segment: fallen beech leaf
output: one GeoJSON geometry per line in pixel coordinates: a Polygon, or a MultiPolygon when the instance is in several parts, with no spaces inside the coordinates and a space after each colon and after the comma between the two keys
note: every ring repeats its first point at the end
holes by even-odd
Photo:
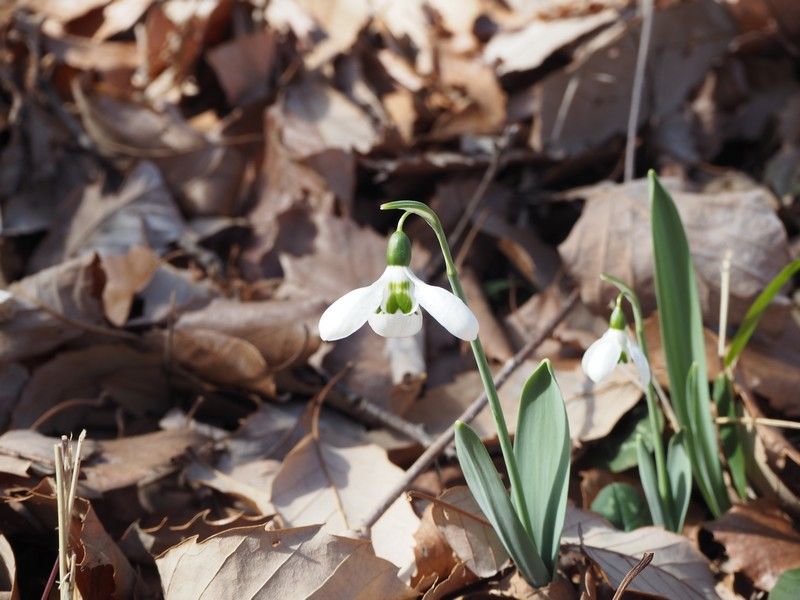
{"type": "MultiPolygon", "coordinates": [[[[280,470],[273,481],[271,500],[287,524],[296,526],[314,523],[324,523],[324,531],[341,534],[356,530],[361,526],[361,521],[383,498],[384,493],[403,477],[404,472],[388,460],[385,450],[372,444],[344,447],[336,447],[309,434],[286,456],[280,470]]],[[[372,528],[372,539],[376,554],[393,562],[402,569],[413,563],[413,533],[417,528],[419,521],[405,498],[399,497],[372,528]]]]}
{"type": "Polygon", "coordinates": [[[351,598],[355,600],[404,600],[417,595],[397,579],[394,565],[374,555],[368,542],[330,535],[317,526],[267,531],[263,525],[229,530],[215,535],[202,542],[191,538],[168,550],[156,558],[165,598],[169,600],[206,600],[234,596],[243,600],[260,598],[299,597],[321,600],[325,598],[351,598]]]}
{"type": "MultiPolygon", "coordinates": [[[[0,436],[0,455],[7,458],[16,458],[28,463],[38,475],[54,475],[55,467],[53,452],[53,447],[59,440],[54,437],[49,437],[29,429],[11,429],[0,436]]],[[[82,456],[86,459],[92,456],[96,449],[95,442],[87,438],[83,443],[82,456]]],[[[27,473],[21,473],[22,477],[27,473]]]]}
{"type": "Polygon", "coordinates": [[[509,31],[502,31],[493,36],[484,49],[484,59],[494,67],[499,76],[515,72],[531,70],[538,67],[555,51],[608,24],[619,16],[615,10],[604,10],[591,15],[551,20],[534,20],[519,30],[509,31]]]}
{"type": "Polygon", "coordinates": [[[0,534],[0,594],[6,600],[20,600],[20,595],[17,583],[17,573],[16,560],[12,548],[7,539],[4,535],[0,534]]]}
{"type": "Polygon", "coordinates": [[[795,531],[791,519],[774,504],[764,499],[744,504],[737,504],[720,518],[713,522],[704,525],[724,547],[729,560],[726,566],[733,572],[741,571],[760,588],[769,591],[775,584],[783,571],[800,567],[800,535],[795,531]]]}
{"type": "Polygon", "coordinates": [[[233,105],[242,105],[266,95],[271,89],[270,77],[277,59],[277,43],[276,36],[270,29],[234,38],[232,41],[216,46],[207,52],[207,59],[217,76],[225,92],[228,102],[233,105]]]}
{"type": "Polygon", "coordinates": [[[91,250],[96,250],[102,254],[125,254],[131,246],[139,245],[148,246],[158,253],[163,252],[171,242],[178,241],[184,234],[186,226],[159,171],[153,163],[141,162],[128,176],[116,192],[104,195],[101,182],[88,186],[75,205],[66,208],[57,225],[39,247],[31,262],[31,267],[37,270],[47,267],[91,250]]]}
{"type": "Polygon", "coordinates": [[[422,600],[441,600],[445,598],[450,597],[453,593],[463,589],[469,585],[478,581],[478,578],[468,569],[464,563],[457,563],[447,577],[433,585],[424,595],[422,600]]]}
{"type": "Polygon", "coordinates": [[[173,331],[170,340],[170,346],[176,360],[186,368],[195,372],[204,379],[220,384],[248,386],[249,381],[266,375],[267,364],[257,347],[246,340],[213,330],[193,328],[173,331]]]}
{"type": "Polygon", "coordinates": [[[82,466],[82,471],[85,476],[84,485],[91,490],[102,493],[121,488],[142,483],[146,480],[156,479],[179,468],[179,459],[184,458],[190,448],[200,453],[201,447],[209,440],[192,429],[175,429],[134,436],[130,436],[113,440],[96,440],[95,456],[87,460],[82,466]]]}
{"type": "Polygon", "coordinates": [[[204,308],[182,314],[175,325],[175,331],[188,331],[200,328],[219,332],[245,340],[258,349],[270,369],[285,367],[305,361],[320,346],[316,330],[318,319],[324,307],[324,302],[312,299],[276,300],[257,302],[239,302],[218,297],[204,308]]]}
{"type": "MultiPolygon", "coordinates": [[[[600,145],[616,134],[624,134],[629,113],[630,95],[639,39],[641,34],[641,18],[611,25],[575,51],[575,60],[568,68],[559,70],[537,86],[537,117],[529,142],[533,148],[556,156],[573,155],[600,145]],[[577,89],[566,103],[570,88],[577,89]]],[[[695,2],[672,4],[658,11],[654,19],[648,57],[653,77],[648,79],[639,116],[640,125],[654,118],[663,117],[682,104],[688,95],[705,76],[714,60],[725,52],[736,31],[735,24],[725,7],[711,0],[700,0],[695,2]]]]}
{"type": "MultiPolygon", "coordinates": [[[[97,399],[106,396],[133,414],[141,415],[162,408],[168,396],[166,375],[163,369],[163,357],[157,353],[142,352],[123,345],[97,344],[78,350],[62,352],[33,372],[12,415],[11,426],[15,428],[27,428],[47,410],[66,400],[79,399],[97,399]]],[[[80,420],[95,411],[96,407],[82,407],[56,416],[47,421],[47,429],[70,431],[80,429],[80,420]]]]}
{"type": "Polygon", "coordinates": [[[269,499],[269,492],[274,478],[280,467],[280,462],[272,459],[255,460],[226,468],[222,467],[214,468],[207,464],[195,461],[186,469],[185,474],[188,480],[196,484],[200,484],[238,498],[250,506],[261,515],[273,515],[276,511],[269,499]]]}
{"type": "Polygon", "coordinates": [[[97,40],[109,38],[116,34],[131,29],[155,0],[111,0],[103,9],[102,21],[100,26],[93,35],[93,39],[97,40]]]}
{"type": "Polygon", "coordinates": [[[295,4],[303,9],[322,29],[326,35],[324,39],[318,42],[304,60],[307,69],[312,70],[331,60],[338,54],[348,52],[356,41],[359,33],[368,24],[372,5],[358,0],[334,0],[322,3],[311,0],[294,0],[295,4]]]}
{"type": "Polygon", "coordinates": [[[138,523],[131,524],[121,537],[119,543],[120,547],[128,557],[137,562],[149,565],[155,566],[154,557],[192,537],[198,542],[202,542],[214,535],[231,529],[244,527],[263,526],[272,517],[258,516],[248,516],[240,512],[232,512],[223,518],[213,519],[209,508],[191,517],[186,523],[170,524],[166,518],[156,526],[144,528],[138,523]]]}
{"type": "Polygon", "coordinates": [[[481,578],[494,577],[505,565],[509,558],[494,530],[485,518],[469,490],[466,486],[458,486],[447,490],[437,499],[442,502],[433,502],[432,517],[455,554],[467,567],[471,572],[481,578]]]}
{"type": "Polygon", "coordinates": [[[28,370],[24,368],[21,364],[14,362],[0,363],[0,428],[5,429],[8,420],[9,420],[11,412],[16,404],[20,394],[29,377],[28,370]]]}
{"type": "MultiPolygon", "coordinates": [[[[685,226],[698,279],[700,299],[704,314],[710,321],[718,316],[719,296],[719,270],[726,252],[732,249],[730,288],[730,320],[736,323],[740,320],[754,298],[790,259],[785,230],[774,211],[770,192],[762,187],[741,191],[699,194],[680,191],[673,180],[668,186],[685,226]]],[[[617,289],[598,278],[604,272],[619,277],[635,289],[646,312],[655,307],[652,248],[646,180],[636,180],[626,184],[602,184],[581,190],[578,194],[587,199],[582,215],[559,250],[566,267],[580,283],[582,300],[593,308],[605,308],[617,294],[617,289]]]]}
{"type": "Polygon", "coordinates": [[[0,318],[0,358],[4,361],[31,357],[48,352],[65,342],[77,338],[93,327],[103,325],[103,313],[100,301],[102,277],[96,255],[86,255],[39,272],[7,287],[12,299],[5,301],[3,311],[11,318],[0,318]]]}
{"type": "Polygon", "coordinates": [[[680,535],[654,527],[645,527],[629,532],[622,532],[614,529],[603,519],[591,513],[568,507],[562,537],[562,545],[576,545],[604,571],[612,588],[617,588],[625,576],[639,561],[645,552],[654,552],[654,559],[629,585],[628,590],[677,600],[705,600],[716,597],[714,579],[705,558],[694,549],[688,539],[680,535]]]}

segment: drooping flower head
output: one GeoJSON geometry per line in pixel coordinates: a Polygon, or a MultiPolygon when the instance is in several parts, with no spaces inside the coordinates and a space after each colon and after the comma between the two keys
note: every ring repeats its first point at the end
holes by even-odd
{"type": "Polygon", "coordinates": [[[609,329],[587,349],[582,358],[582,367],[587,376],[595,383],[600,382],[608,376],[618,363],[632,361],[636,367],[639,378],[644,387],[650,383],[651,373],[647,359],[638,344],[630,338],[626,330],[627,321],[621,306],[621,296],[620,296],[609,320],[609,329]]]}
{"type": "Polygon", "coordinates": [[[381,276],[371,285],[353,290],[338,299],[323,313],[319,323],[320,337],[326,341],[334,341],[349,336],[368,322],[375,332],[385,337],[408,337],[416,334],[422,328],[422,316],[420,308],[424,308],[431,316],[455,336],[471,342],[478,336],[478,320],[461,299],[443,288],[426,284],[414,275],[409,268],[411,257],[411,242],[403,231],[397,230],[390,236],[387,248],[387,267],[381,276]]]}

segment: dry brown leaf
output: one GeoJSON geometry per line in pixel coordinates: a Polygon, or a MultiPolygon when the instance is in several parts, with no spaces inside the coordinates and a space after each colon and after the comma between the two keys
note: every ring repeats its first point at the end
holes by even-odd
{"type": "Polygon", "coordinates": [[[469,585],[474,583],[479,579],[462,563],[457,563],[447,577],[433,585],[424,595],[422,600],[440,600],[450,597],[453,593],[463,589],[469,585]]]}
{"type": "Polygon", "coordinates": [[[412,585],[419,591],[424,592],[437,582],[446,579],[456,565],[456,559],[452,549],[438,527],[433,520],[433,504],[429,504],[425,509],[421,518],[419,527],[414,535],[415,543],[414,550],[416,570],[411,580],[412,585]]]}
{"type": "Polygon", "coordinates": [[[252,381],[267,374],[267,362],[257,348],[246,340],[214,330],[195,328],[172,331],[169,341],[170,347],[175,359],[186,368],[197,373],[202,378],[220,384],[249,386],[252,381]]]}
{"type": "MultiPolygon", "coordinates": [[[[75,507],[69,533],[70,543],[76,554],[76,588],[83,598],[94,598],[125,599],[134,597],[140,591],[141,580],[119,548],[107,532],[98,518],[91,504],[82,498],[76,498],[75,507]]],[[[57,523],[57,509],[56,496],[48,480],[43,480],[40,484],[18,500],[41,525],[53,531],[57,523]]]]}
{"type": "Polygon", "coordinates": [[[95,32],[93,36],[95,40],[107,39],[118,33],[131,29],[155,0],[111,0],[103,9],[102,19],[101,24],[95,32]]]}
{"type": "Polygon", "coordinates": [[[170,189],[174,191],[183,208],[191,215],[230,214],[236,204],[245,164],[244,157],[237,148],[223,144],[213,136],[202,134],[190,126],[173,107],[157,110],[147,105],[128,103],[98,94],[89,96],[76,84],[72,90],[86,131],[103,154],[113,158],[119,158],[121,165],[129,162],[128,156],[151,156],[170,189]]]}
{"type": "Polygon", "coordinates": [[[394,565],[373,555],[368,542],[330,535],[317,526],[269,531],[263,525],[224,531],[201,542],[191,538],[168,550],[156,559],[166,600],[207,600],[234,596],[243,600],[287,597],[322,598],[351,598],[355,600],[402,600],[415,597],[414,593],[397,579],[394,565]]]}
{"type": "Polygon", "coordinates": [[[200,452],[207,439],[196,431],[191,429],[174,429],[135,436],[130,436],[113,440],[98,440],[95,447],[96,451],[95,456],[84,463],[81,469],[86,478],[81,482],[91,490],[102,493],[156,479],[177,470],[180,466],[179,461],[185,457],[190,449],[200,452]]]}
{"type": "Polygon", "coordinates": [[[228,299],[218,298],[202,309],[182,314],[175,326],[176,331],[188,331],[200,328],[219,332],[245,340],[258,349],[270,369],[289,366],[303,362],[320,346],[316,330],[318,319],[324,307],[323,303],[314,299],[274,300],[259,302],[238,302],[228,299]]]}
{"type": "Polygon", "coordinates": [[[494,67],[499,76],[506,75],[510,73],[530,70],[538,67],[552,54],[563,47],[577,41],[582,37],[610,23],[619,16],[615,10],[604,10],[590,15],[553,20],[534,20],[519,29],[511,31],[502,31],[493,36],[485,47],[483,55],[485,60],[494,67]]]}
{"type": "Polygon", "coordinates": [[[29,377],[28,370],[20,364],[15,362],[6,362],[0,365],[0,428],[5,429],[7,423],[14,406],[15,406],[21,392],[29,377]]]}
{"type": "Polygon", "coordinates": [[[90,254],[60,264],[25,278],[9,286],[8,291],[13,298],[3,303],[5,318],[0,318],[0,357],[3,361],[31,357],[48,352],[66,342],[82,335],[89,329],[103,324],[103,313],[100,301],[102,278],[98,258],[90,254]]]}
{"type": "Polygon", "coordinates": [[[270,29],[238,37],[229,42],[216,46],[207,52],[207,59],[214,70],[225,92],[228,102],[232,105],[243,105],[266,95],[271,89],[270,77],[275,66],[277,57],[277,37],[270,29]]]}
{"type": "MultiPolygon", "coordinates": [[[[730,320],[738,323],[754,298],[791,258],[784,227],[774,212],[772,196],[768,190],[759,187],[746,191],[698,194],[681,191],[675,182],[667,180],[667,184],[683,221],[693,256],[704,314],[711,320],[718,317],[720,266],[727,250],[732,250],[730,285],[730,320]]],[[[636,290],[646,312],[655,307],[650,219],[646,180],[637,180],[626,185],[602,184],[577,192],[587,199],[582,215],[559,250],[567,269],[580,283],[582,300],[596,309],[604,309],[617,294],[616,288],[601,281],[599,275],[605,272],[622,279],[636,290]]]]}
{"type": "Polygon", "coordinates": [[[329,61],[339,54],[348,52],[355,43],[360,32],[369,22],[372,7],[370,3],[359,0],[334,0],[327,2],[317,2],[313,0],[294,0],[294,3],[313,19],[326,35],[322,40],[317,43],[308,55],[303,58],[306,66],[310,71],[329,61]]]}
{"type": "MultiPolygon", "coordinates": [[[[385,450],[372,444],[344,447],[336,447],[309,434],[286,456],[280,470],[273,481],[271,500],[287,524],[296,526],[323,522],[325,531],[338,534],[346,534],[361,527],[361,521],[383,498],[385,491],[397,483],[403,476],[403,471],[388,460],[385,450]]],[[[405,498],[398,498],[372,528],[372,539],[376,554],[393,562],[404,569],[413,563],[413,533],[417,528],[419,521],[405,498]]]]}
{"type": "MultiPolygon", "coordinates": [[[[160,354],[138,351],[123,345],[96,344],[79,350],[61,352],[48,362],[34,370],[12,415],[11,426],[15,428],[27,428],[46,411],[64,401],[77,399],[92,400],[106,398],[123,407],[131,414],[140,415],[163,408],[168,396],[166,375],[163,368],[163,358],[160,354]]],[[[98,411],[96,406],[82,406],[69,411],[62,412],[47,421],[47,427],[61,431],[79,430],[85,420],[98,411]]]]}
{"type": "Polygon", "coordinates": [[[158,253],[163,252],[169,244],[180,239],[186,231],[186,226],[159,171],[152,162],[140,162],[129,174],[116,192],[105,194],[101,182],[87,187],[81,197],[74,197],[73,205],[66,208],[58,223],[39,247],[31,262],[31,268],[37,270],[53,265],[91,250],[96,250],[102,254],[125,254],[130,247],[137,245],[148,246],[158,253]]]}
{"type": "Polygon", "coordinates": [[[259,526],[265,525],[271,517],[259,516],[249,516],[237,511],[232,511],[221,518],[211,518],[211,511],[207,509],[191,517],[186,523],[171,524],[166,518],[154,527],[142,527],[138,522],[131,524],[121,537],[119,543],[120,547],[130,559],[138,563],[155,566],[154,557],[192,537],[201,542],[216,534],[235,528],[259,526]]]}
{"type": "Polygon", "coordinates": [[[479,278],[472,269],[462,268],[460,274],[462,286],[467,299],[467,303],[478,319],[480,326],[480,337],[488,358],[504,362],[513,356],[513,350],[510,342],[503,328],[497,320],[483,292],[479,278]]]}
{"type": "Polygon", "coordinates": [[[240,499],[260,515],[273,515],[276,511],[269,499],[272,482],[280,467],[280,462],[272,459],[261,459],[227,467],[215,468],[195,460],[185,471],[185,475],[190,482],[208,487],[240,499]]]}
{"type": "MultiPolygon", "coordinates": [[[[53,446],[58,442],[58,438],[49,437],[28,429],[11,429],[0,436],[0,455],[6,458],[19,460],[27,463],[37,475],[52,475],[55,471],[55,467],[53,451],[53,446]]],[[[90,457],[95,453],[96,447],[94,441],[87,439],[83,443],[82,456],[86,458],[90,457]]],[[[24,477],[26,472],[16,473],[24,477]]]]}
{"type": "Polygon", "coordinates": [[[499,539],[481,511],[470,491],[466,486],[458,486],[447,490],[437,499],[441,502],[433,502],[432,515],[433,521],[437,525],[459,560],[464,563],[471,572],[481,578],[493,577],[505,566],[509,558],[499,539]]]}
{"type": "MultiPolygon", "coordinates": [[[[533,148],[557,156],[572,155],[597,147],[613,136],[625,132],[629,113],[630,96],[642,20],[633,19],[607,28],[576,50],[574,63],[543,80],[537,89],[538,115],[531,133],[530,143],[533,148]]],[[[649,72],[653,77],[647,77],[639,119],[640,125],[653,118],[662,118],[674,110],[703,79],[715,59],[723,54],[736,33],[736,27],[727,9],[713,0],[700,0],[687,3],[674,3],[658,11],[654,18],[649,53],[649,72]]]]}
{"type": "Polygon", "coordinates": [[[768,591],[772,589],[781,573],[786,570],[800,567],[800,536],[794,528],[791,519],[769,500],[758,500],[747,504],[737,504],[716,521],[704,525],[724,547],[729,560],[726,564],[726,568],[733,572],[741,571],[760,588],[768,591]]]}
{"type": "Polygon", "coordinates": [[[715,582],[706,559],[692,547],[691,542],[683,536],[654,527],[645,527],[629,532],[621,532],[610,527],[606,521],[592,513],[568,507],[566,515],[561,545],[576,545],[604,571],[612,588],[617,588],[625,576],[640,560],[645,552],[654,552],[654,559],[629,585],[628,590],[675,600],[705,600],[716,597],[714,590],[715,582]]]}

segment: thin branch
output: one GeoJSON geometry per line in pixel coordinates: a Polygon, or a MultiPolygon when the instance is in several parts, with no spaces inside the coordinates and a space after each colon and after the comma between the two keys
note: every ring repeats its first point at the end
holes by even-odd
{"type": "Polygon", "coordinates": [[[642,12],[642,28],[640,38],[631,97],[631,102],[628,121],[625,154],[624,181],[628,182],[633,180],[635,155],[637,126],[639,118],[642,94],[647,58],[651,35],[653,16],[653,0],[642,0],[641,8],[642,12]]]}
{"type": "Polygon", "coordinates": [[[644,553],[644,555],[637,565],[636,565],[626,574],[616,591],[612,599],[613,600],[621,600],[623,594],[627,588],[631,583],[650,563],[654,557],[654,553],[650,552],[644,553]]]}
{"type": "MultiPolygon", "coordinates": [[[[454,439],[454,428],[452,424],[447,430],[440,434],[432,445],[427,448],[407,471],[402,479],[392,488],[387,492],[382,502],[363,520],[362,533],[367,534],[370,529],[384,513],[406,489],[445,449],[454,439]]],[[[505,364],[494,379],[495,384],[498,388],[504,384],[514,372],[545,340],[549,338],[554,330],[570,312],[577,302],[579,295],[575,289],[569,296],[559,313],[552,319],[538,336],[527,343],[510,359],[505,364]]],[[[457,419],[468,424],[486,407],[488,399],[484,392],[473,401],[470,405],[457,419]]]]}
{"type": "Polygon", "coordinates": [[[753,417],[748,416],[744,417],[717,417],[714,421],[718,424],[739,424],[751,426],[758,425],[769,426],[788,429],[800,430],[800,422],[778,419],[762,417],[753,417]]]}

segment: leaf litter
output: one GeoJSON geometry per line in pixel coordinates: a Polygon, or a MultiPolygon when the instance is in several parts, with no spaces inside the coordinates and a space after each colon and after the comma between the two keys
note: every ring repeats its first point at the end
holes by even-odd
{"type": "MultiPolygon", "coordinates": [[[[756,598],[799,564],[800,456],[796,431],[752,425],[751,499],[712,522],[695,500],[684,536],[649,527],[621,533],[585,509],[569,508],[557,583],[535,591],[519,577],[465,487],[450,448],[412,482],[404,478],[414,460],[482,391],[466,350],[429,320],[420,336],[386,341],[367,330],[334,344],[320,342],[316,323],[325,306],[348,290],[371,283],[382,272],[389,221],[376,207],[387,199],[414,198],[436,207],[448,233],[458,232],[455,255],[494,370],[543,333],[534,358],[551,357],[567,404],[575,478],[570,499],[579,507],[609,481],[637,482],[630,457],[641,414],[642,391],[625,368],[595,386],[579,370],[579,356],[603,330],[613,290],[597,278],[604,271],[631,282],[644,302],[655,376],[669,392],[659,347],[644,180],[619,181],[641,22],[633,2],[442,0],[379,2],[285,0],[187,3],[176,0],[28,0],[0,9],[0,514],[0,594],[12,598],[42,596],[56,555],[53,445],[63,435],[89,429],[70,534],[79,561],[75,580],[83,598],[339,598],[608,597],[647,551],[654,559],[629,583],[628,592],[670,598],[756,598]],[[407,487],[371,529],[363,522],[398,483],[407,487]],[[562,315],[574,287],[582,300],[562,315]]],[[[797,44],[800,16],[790,1],[691,0],[657,3],[639,120],[638,165],[659,167],[685,221],[700,283],[710,370],[715,373],[721,263],[731,257],[729,330],[772,276],[797,254],[800,207],[798,203],[797,44]]],[[[799,296],[794,281],[782,290],[741,359],[736,384],[748,418],[797,419],[799,296]]],[[[414,270],[442,283],[436,241],[412,219],[414,270]]],[[[529,358],[499,388],[512,431],[519,392],[535,362],[529,358]]],[[[472,424],[494,453],[492,422],[482,412],[472,424]]]]}

